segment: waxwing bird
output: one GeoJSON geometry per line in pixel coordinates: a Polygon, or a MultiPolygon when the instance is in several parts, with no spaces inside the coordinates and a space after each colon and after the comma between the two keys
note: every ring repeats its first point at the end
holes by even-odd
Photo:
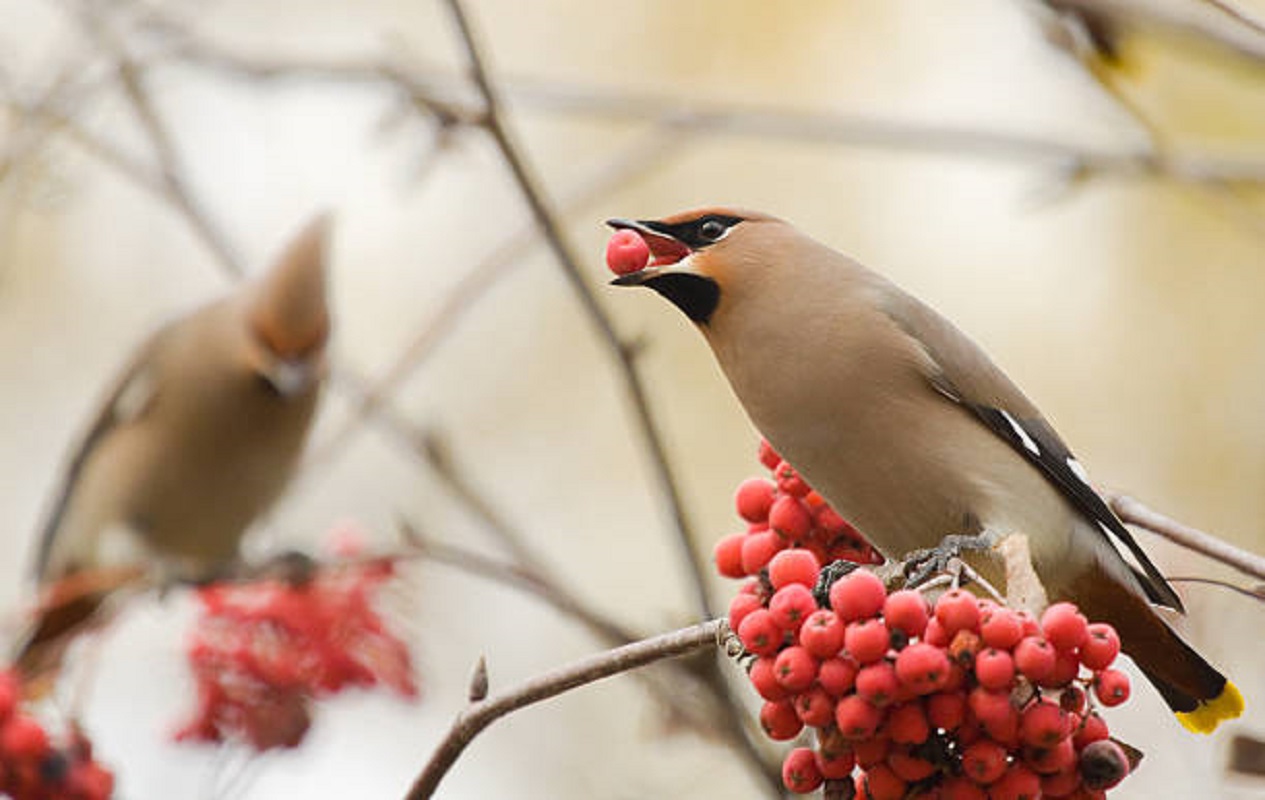
{"type": "Polygon", "coordinates": [[[1153,610],[1152,603],[1181,610],[1181,600],[1084,476],[1084,470],[1037,409],[975,343],[944,318],[873,271],[764,213],[709,207],[651,221],[611,220],[608,225],[640,233],[654,257],[649,266],[614,279],[616,286],[648,286],[678,307],[702,332],[750,419],[782,456],[888,557],[937,546],[947,534],[994,537],[1018,531],[1028,537],[1035,567],[1051,598],[1074,601],[1088,617],[1115,625],[1125,648],[1188,729],[1209,733],[1221,720],[1239,716],[1244,706],[1240,691],[1180,638],[1153,610]]]}
{"type": "Polygon", "coordinates": [[[52,602],[23,640],[17,663],[30,675],[55,667],[72,631],[98,610],[108,592],[95,590],[100,576],[143,576],[162,585],[175,580],[198,581],[214,576],[233,564],[246,528],[278,498],[296,467],[315,413],[325,372],[325,347],[331,325],[326,302],[324,253],[328,222],[322,215],[302,230],[261,278],[164,325],[139,347],[115,384],[69,464],[39,542],[35,575],[42,588],[76,586],[71,602],[52,602]]]}

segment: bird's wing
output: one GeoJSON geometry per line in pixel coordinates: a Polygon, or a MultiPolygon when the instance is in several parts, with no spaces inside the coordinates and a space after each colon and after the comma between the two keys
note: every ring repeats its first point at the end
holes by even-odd
{"type": "Polygon", "coordinates": [[[113,430],[142,418],[151,407],[156,391],[156,383],[152,375],[153,360],[166,328],[153,335],[134,355],[108,393],[97,416],[81,441],[66,469],[41,534],[34,569],[35,579],[41,579],[49,565],[54,543],[70,501],[86,463],[92,453],[113,430]]]}
{"type": "Polygon", "coordinates": [[[1028,399],[973,341],[933,310],[901,292],[884,310],[900,327],[919,342],[935,366],[930,378],[934,388],[948,399],[969,409],[977,419],[1038,469],[1103,536],[1120,544],[1131,553],[1138,564],[1129,564],[1147,597],[1153,602],[1184,612],[1180,598],[1116,515],[1088,481],[1085,471],[1059,436],[1028,399]]]}

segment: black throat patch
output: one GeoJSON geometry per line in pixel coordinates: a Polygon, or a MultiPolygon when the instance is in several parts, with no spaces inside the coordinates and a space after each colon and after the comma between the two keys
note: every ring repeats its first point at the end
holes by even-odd
{"type": "Polygon", "coordinates": [[[697,324],[703,325],[707,324],[718,305],[721,293],[719,285],[710,278],[692,274],[677,272],[667,272],[647,280],[644,285],[654,290],[677,306],[690,320],[697,324]]]}

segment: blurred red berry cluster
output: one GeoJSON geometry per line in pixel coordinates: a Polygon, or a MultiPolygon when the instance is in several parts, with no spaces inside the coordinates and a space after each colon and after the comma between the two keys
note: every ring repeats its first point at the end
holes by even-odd
{"type": "MultiPolygon", "coordinates": [[[[764,702],[759,721],[773,740],[795,740],[807,727],[816,731],[816,748],[798,747],[785,756],[783,783],[795,793],[810,793],[827,781],[853,781],[858,797],[880,800],[914,797],[947,800],[1033,800],[1037,797],[1099,799],[1131,769],[1123,749],[1108,738],[1107,726],[1094,707],[1118,705],[1130,696],[1127,675],[1111,668],[1121,644],[1109,625],[1091,624],[1069,603],[1052,604],[1039,619],[957,588],[943,593],[933,603],[918,589],[888,592],[882,580],[869,570],[824,562],[844,548],[798,529],[768,554],[748,557],[748,545],[723,541],[717,549],[718,568],[723,575],[753,575],[730,604],[729,623],[751,655],[749,678],[764,702]]],[[[791,470],[779,464],[779,489],[762,489],[758,504],[749,480],[738,490],[739,513],[752,522],[776,501],[813,497],[808,487],[781,488],[791,470]]],[[[853,530],[836,525],[851,541],[845,549],[869,562],[875,554],[853,530]]],[[[767,464],[775,458],[764,444],[760,460],[767,464]]],[[[759,529],[740,537],[760,536],[759,529]]]]}
{"type": "Polygon", "coordinates": [[[354,687],[384,685],[411,699],[418,694],[407,644],[389,628],[374,606],[382,585],[396,574],[392,561],[378,558],[317,566],[311,564],[294,574],[244,583],[212,584],[197,591],[202,611],[187,651],[197,684],[198,704],[192,719],[177,732],[177,739],[216,742],[230,740],[243,742],[258,750],[299,745],[309,727],[312,701],[354,687]]]}
{"type": "Polygon", "coordinates": [[[718,541],[714,553],[718,570],[724,577],[739,578],[756,575],[767,566],[775,554],[788,548],[799,548],[811,552],[823,565],[840,559],[857,563],[882,563],[883,559],[851,524],[842,518],[820,495],[813,491],[793,467],[779,457],[767,442],[762,442],[759,455],[762,463],[772,471],[774,480],[750,477],[739,485],[735,498],[738,513],[748,524],[747,531],[730,535],[718,541]]]}
{"type": "Polygon", "coordinates": [[[21,685],[14,672],[0,672],[0,793],[15,800],[105,800],[113,795],[114,774],[93,759],[92,744],[76,726],[71,728],[63,743],[56,745],[40,722],[20,709],[21,685]]]}

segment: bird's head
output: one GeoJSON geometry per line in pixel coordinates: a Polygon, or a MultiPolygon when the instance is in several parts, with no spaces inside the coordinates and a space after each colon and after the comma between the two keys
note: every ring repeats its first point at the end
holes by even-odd
{"type": "Polygon", "coordinates": [[[255,371],[280,397],[290,397],[305,394],[319,384],[326,370],[324,353],[330,327],[329,314],[326,300],[325,253],[329,224],[328,215],[320,215],[299,232],[250,292],[247,307],[247,321],[255,344],[253,358],[255,371]]]}
{"type": "Polygon", "coordinates": [[[606,224],[618,230],[631,230],[640,235],[650,248],[652,259],[646,268],[615,278],[611,283],[617,286],[645,286],[665,297],[697,324],[707,325],[732,288],[763,268],[776,262],[780,233],[788,227],[783,221],[763,213],[720,207],[709,207],[682,212],[659,220],[610,219],[606,224]]]}

